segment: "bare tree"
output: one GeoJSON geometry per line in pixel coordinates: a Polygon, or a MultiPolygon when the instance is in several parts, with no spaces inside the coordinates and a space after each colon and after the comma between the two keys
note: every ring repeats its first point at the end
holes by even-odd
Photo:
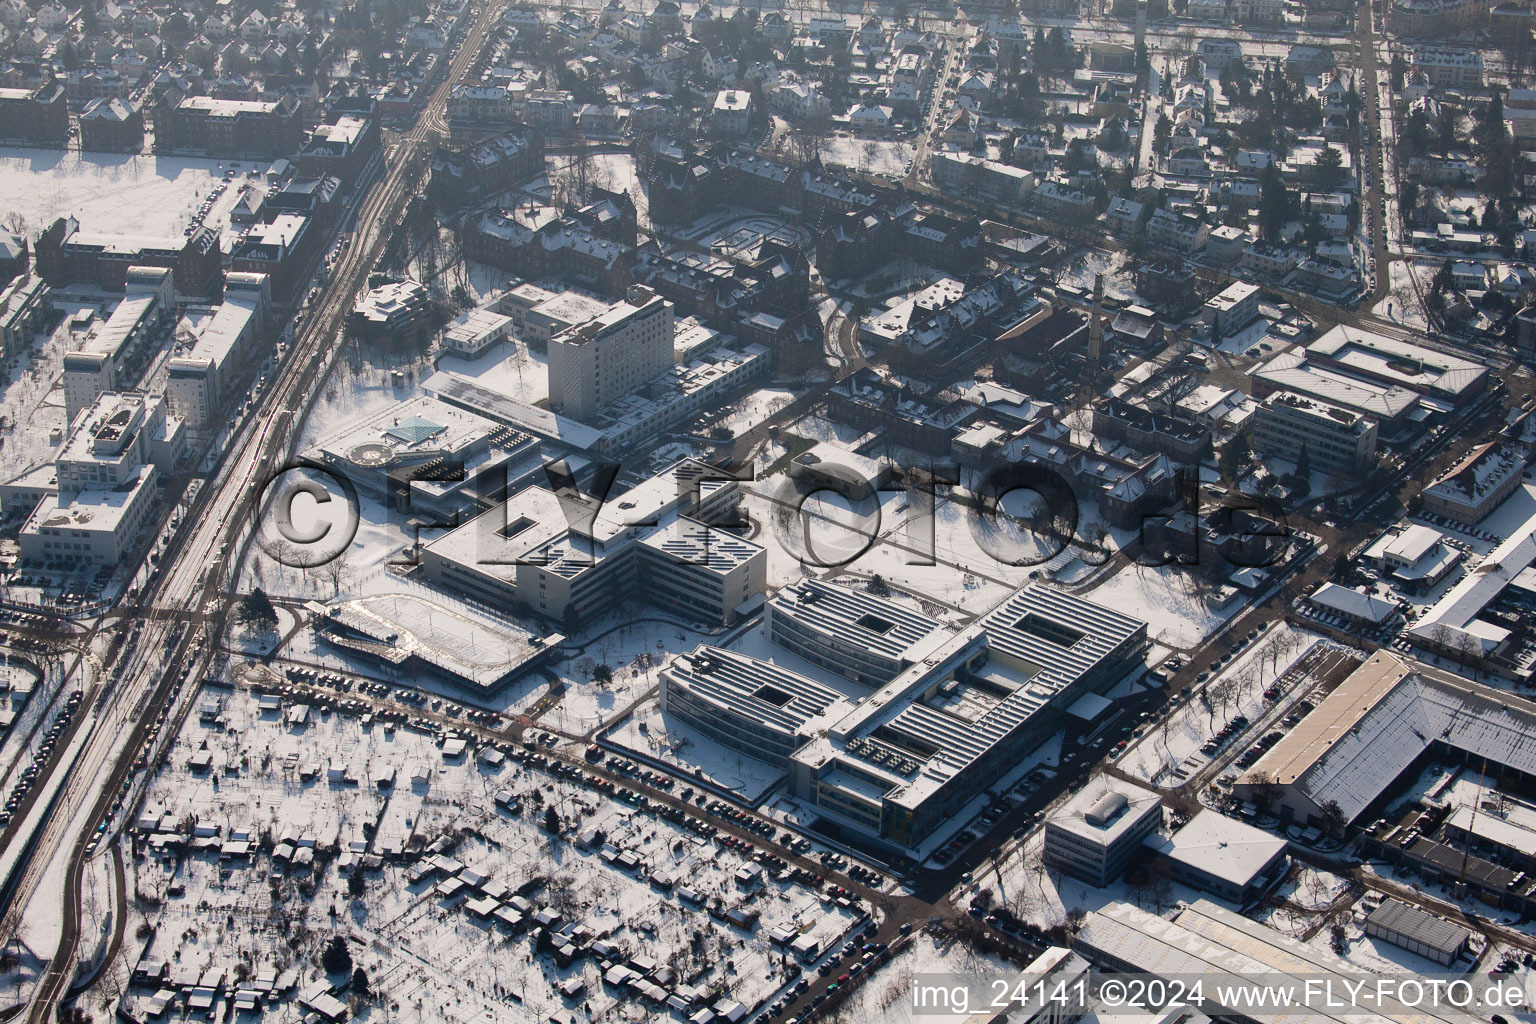
{"type": "Polygon", "coordinates": [[[340,583],[350,575],[350,559],[347,552],[343,551],[324,565],[323,570],[325,577],[331,582],[333,589],[333,599],[339,599],[340,583]]]}

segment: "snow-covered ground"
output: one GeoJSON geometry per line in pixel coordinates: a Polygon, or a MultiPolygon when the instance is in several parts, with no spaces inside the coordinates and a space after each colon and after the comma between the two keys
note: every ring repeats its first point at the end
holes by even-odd
{"type": "Polygon", "coordinates": [[[547,354],[529,349],[524,342],[510,339],[489,349],[475,360],[445,355],[438,361],[438,369],[465,378],[509,396],[532,404],[543,401],[549,394],[547,354]]]}
{"type": "MultiPolygon", "coordinates": [[[[648,223],[648,198],[637,177],[633,154],[625,152],[592,153],[588,158],[587,179],[591,185],[611,191],[628,193],[636,204],[638,218],[641,224],[648,223]]],[[[565,154],[547,154],[546,161],[550,177],[556,181],[566,176],[571,157],[565,154]]]]}
{"type": "Polygon", "coordinates": [[[1073,286],[1091,295],[1094,288],[1096,275],[1103,275],[1105,297],[1130,301],[1137,298],[1131,275],[1126,271],[1126,253],[1089,248],[1073,254],[1060,269],[1056,277],[1057,283],[1073,286]]]}
{"type": "MultiPolygon", "coordinates": [[[[58,217],[75,216],[84,231],[135,235],[180,236],[193,219],[203,199],[224,181],[222,176],[232,165],[247,171],[255,164],[206,159],[159,156],[141,156],[3,147],[0,156],[0,215],[24,217],[27,234],[45,230],[58,217]]],[[[228,225],[228,211],[236,203],[242,178],[236,178],[224,192],[205,223],[222,228],[228,225]]]]}
{"type": "Polygon", "coordinates": [[[875,140],[846,136],[837,136],[826,139],[826,146],[822,156],[823,162],[830,166],[838,166],[869,174],[900,177],[905,175],[916,153],[916,145],[911,142],[875,140]]]}
{"type": "Polygon", "coordinates": [[[1223,337],[1217,347],[1219,351],[1229,355],[1241,355],[1267,338],[1271,325],[1269,321],[1260,318],[1241,329],[1223,337]]]}
{"type": "Polygon", "coordinates": [[[830,1015],[828,1019],[856,1024],[964,1024],[980,1007],[971,1007],[971,1012],[944,1013],[929,1006],[919,1010],[914,1004],[914,978],[924,975],[962,975],[976,977],[1014,976],[1018,968],[994,956],[977,952],[953,934],[936,937],[925,931],[914,935],[909,944],[879,968],[878,972],[857,985],[851,996],[830,1015]]]}
{"type": "MultiPolygon", "coordinates": [[[[394,839],[410,850],[443,836],[454,860],[607,937],[629,957],[646,956],[677,971],[677,981],[711,987],[751,1008],[771,999],[786,981],[783,956],[769,941],[767,930],[781,926],[814,937],[825,947],[841,941],[856,916],[798,884],[770,880],[759,890],[742,889],[734,879],[745,858],[675,825],[571,781],[508,762],[495,768],[478,762],[476,753],[449,758],[432,735],[404,728],[388,729],[334,713],[314,713],[306,727],[290,727],[278,713],[261,713],[251,692],[209,687],[201,697],[221,700],[218,722],[189,719],[151,784],[145,808],[183,832],[209,836],[210,846],[181,857],[128,858],[129,886],[157,933],[127,938],[122,956],[136,963],[144,947],[176,968],[207,965],[294,968],[302,987],[319,974],[311,959],[333,932],[351,936],[354,960],[366,969],[393,1021],[567,1019],[572,1007],[589,1007],[594,1021],[644,1020],[641,1005],[619,988],[604,985],[593,957],[561,967],[530,938],[477,920],[463,907],[464,895],[444,896],[429,879],[413,883],[407,876],[412,854],[366,873],[363,896],[348,897],[347,878],[357,851],[394,839]],[[719,921],[670,890],[647,882],[647,873],[667,875],[716,906],[756,913],[757,926],[747,930],[719,921]],[[599,829],[614,850],[634,854],[642,866],[627,871],[574,840],[585,829],[599,829]],[[237,832],[248,833],[257,846],[253,863],[219,858],[218,844],[237,832]],[[286,838],[314,855],[312,873],[274,860],[273,846],[286,838]],[[575,977],[586,990],[570,1001],[555,986],[575,977]],[[565,836],[553,839],[543,828],[551,806],[565,836]],[[188,762],[202,752],[212,761],[207,771],[195,772],[188,762]],[[521,807],[511,813],[493,804],[500,791],[521,807]]],[[[268,1019],[298,1020],[297,1006],[280,999],[268,1019]]],[[[131,841],[147,853],[147,835],[131,841]]]]}
{"type": "Polygon", "coordinates": [[[585,627],[573,642],[586,648],[580,653],[551,666],[564,685],[563,692],[540,717],[545,724],[570,733],[585,733],[611,723],[658,686],[660,669],[672,655],[693,650],[700,642],[716,642],[706,630],[669,621],[663,612],[646,606],[630,606],[611,611],[585,627]],[[604,663],[612,669],[612,679],[604,683],[594,679],[595,668],[604,663]]]}
{"type": "Polygon", "coordinates": [[[994,904],[1003,906],[1020,918],[1043,928],[1064,924],[1069,912],[1076,910],[1091,913],[1116,902],[1128,902],[1150,912],[1166,913],[1179,902],[1189,902],[1210,896],[1178,883],[1171,883],[1166,887],[1152,885],[1137,887],[1122,879],[1102,888],[1075,879],[1043,864],[1044,830],[1036,830],[1028,839],[1018,844],[988,870],[977,876],[960,902],[968,903],[972,895],[986,889],[991,890],[994,904]]]}
{"type": "MultiPolygon", "coordinates": [[[[1396,260],[1389,264],[1389,292],[1387,298],[1376,304],[1374,312],[1378,315],[1411,327],[1424,327],[1426,323],[1419,299],[1420,290],[1427,291],[1430,274],[1416,271],[1411,260],[1396,260]],[[1415,287],[1414,278],[1418,278],[1418,288],[1415,287]]],[[[1378,266],[1378,274],[1383,270],[1378,266]]]]}
{"type": "Polygon", "coordinates": [[[768,548],[770,586],[780,586],[805,574],[831,568],[865,577],[880,575],[896,588],[924,596],[936,606],[974,613],[988,609],[1030,578],[1030,574],[1076,557],[1071,547],[1043,564],[1011,565],[989,552],[1000,550],[973,521],[974,511],[943,494],[936,498],[931,536],[919,510],[912,508],[904,492],[880,493],[878,511],[872,499],[851,508],[846,500],[826,494],[813,495],[801,506],[801,524],[792,512],[798,500],[792,487],[781,487],[782,480],[767,480],[749,486],[745,504],[755,520],[764,526],[757,539],[768,548]]]}
{"type": "MultiPolygon", "coordinates": [[[[1203,764],[1206,758],[1199,750],[1224,726],[1241,713],[1257,724],[1268,705],[1262,693],[1321,639],[1314,634],[1280,624],[1272,627],[1203,687],[1204,699],[1197,694],[1162,722],[1152,727],[1120,756],[1117,767],[1133,777],[1161,785],[1171,785],[1184,780],[1169,776],[1196,759],[1203,764]]],[[[1252,727],[1251,733],[1256,739],[1260,730],[1252,727]]],[[[1241,738],[1230,742],[1241,745],[1241,738]]]]}
{"type": "Polygon", "coordinates": [[[1151,638],[1174,647],[1186,649],[1196,647],[1246,605],[1242,598],[1234,598],[1224,606],[1212,607],[1207,599],[1216,589],[1201,580],[1195,570],[1174,565],[1152,567],[1131,563],[1084,595],[1094,601],[1147,620],[1151,638]]]}
{"type": "Polygon", "coordinates": [[[729,430],[735,435],[745,434],[798,397],[796,392],[787,389],[763,388],[751,392],[727,408],[717,425],[729,430]]]}
{"type": "Polygon", "coordinates": [[[6,382],[0,388],[0,415],[5,419],[0,434],[0,480],[6,481],[56,458],[60,440],[67,429],[63,389],[59,387],[64,353],[77,342],[69,328],[70,319],[82,308],[100,314],[103,309],[93,303],[81,303],[60,300],[55,307],[62,317],[56,329],[50,334],[36,336],[33,346],[7,362],[6,382]]]}

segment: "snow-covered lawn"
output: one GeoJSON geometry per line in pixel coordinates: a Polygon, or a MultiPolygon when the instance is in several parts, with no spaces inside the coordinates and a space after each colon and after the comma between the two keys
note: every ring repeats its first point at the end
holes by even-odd
{"type": "MultiPolygon", "coordinates": [[[[22,215],[29,235],[45,230],[56,218],[74,216],[85,232],[118,233],[130,235],[180,236],[207,195],[220,185],[231,162],[211,159],[95,153],[3,147],[0,156],[0,213],[22,215]]],[[[228,209],[235,204],[243,177],[237,177],[226,189],[205,223],[222,228],[228,223],[228,209]]],[[[247,161],[240,166],[247,171],[256,165],[247,161]]]]}
{"type": "Polygon", "coordinates": [[[1267,337],[1271,325],[1269,321],[1260,318],[1241,329],[1223,337],[1217,347],[1222,352],[1228,355],[1242,355],[1267,337]]]}
{"type": "Polygon", "coordinates": [[[442,356],[437,368],[465,378],[509,396],[530,403],[537,403],[548,397],[547,353],[530,350],[523,342],[510,339],[495,346],[474,360],[453,356],[442,356]]]}
{"type": "MultiPolygon", "coordinates": [[[[911,942],[875,973],[858,984],[850,997],[831,1014],[831,1019],[856,1024],[962,1024],[973,1016],[965,1012],[945,1013],[928,1006],[919,1011],[914,1005],[913,991],[914,979],[921,975],[963,975],[977,977],[991,977],[1017,974],[1018,968],[994,956],[978,952],[953,935],[936,937],[925,931],[913,936],[911,942]]],[[[982,1007],[971,1007],[973,1013],[982,1007]]]]}
{"type": "Polygon", "coordinates": [[[1152,567],[1132,563],[1084,595],[1093,601],[1148,620],[1150,637],[1171,646],[1186,649],[1196,647],[1246,605],[1241,598],[1233,598],[1226,606],[1212,607],[1205,598],[1215,590],[1200,580],[1195,570],[1174,565],[1152,567]]]}
{"type": "Polygon", "coordinates": [[[675,716],[662,711],[658,700],[648,700],[636,707],[634,713],[607,735],[611,742],[652,759],[666,763],[683,779],[699,778],[718,788],[733,791],[743,803],[756,804],[785,776],[781,770],[742,751],[730,749],[702,734],[695,728],[675,716]]]}
{"type": "Polygon", "coordinates": [[[1096,275],[1104,275],[1104,292],[1106,297],[1131,301],[1137,297],[1131,276],[1125,270],[1126,258],[1124,253],[1093,249],[1084,249],[1067,260],[1056,277],[1057,283],[1076,287],[1091,295],[1094,287],[1096,275]]]}
{"type": "Polygon", "coordinates": [[[864,139],[848,136],[828,137],[822,157],[824,163],[831,166],[839,166],[864,173],[897,177],[905,175],[916,152],[916,145],[910,142],[864,139]]]}
{"type": "Polygon", "coordinates": [[[710,632],[699,627],[652,620],[651,615],[665,619],[664,612],[647,606],[628,606],[608,612],[587,626],[566,645],[585,645],[584,651],[551,666],[564,684],[563,694],[540,716],[543,724],[573,733],[585,733],[613,722],[658,685],[660,669],[672,655],[693,650],[700,642],[719,642],[710,632]],[[602,683],[594,679],[595,668],[604,663],[612,670],[611,680],[602,683]]]}
{"type": "Polygon", "coordinates": [[[740,435],[748,432],[798,397],[795,392],[787,389],[763,388],[751,392],[728,408],[717,424],[731,431],[733,435],[740,435]]]}

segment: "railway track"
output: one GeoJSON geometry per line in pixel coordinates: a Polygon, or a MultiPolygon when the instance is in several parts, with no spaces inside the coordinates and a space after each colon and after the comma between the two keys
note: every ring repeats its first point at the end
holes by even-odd
{"type": "MultiPolygon", "coordinates": [[[[412,159],[379,161],[382,179],[364,187],[349,219],[353,238],[337,265],[318,309],[314,309],[284,361],[285,365],[221,460],[212,485],[203,487],[186,518],[191,529],[174,559],[168,559],[142,606],[147,618],[131,670],[122,674],[98,712],[81,726],[91,731],[69,777],[58,790],[49,820],[34,840],[0,926],[0,937],[16,936],[26,912],[60,855],[64,855],[61,939],[32,997],[29,1020],[42,1024],[67,995],[80,943],[80,890],[89,847],[124,800],[135,772],[156,762],[157,748],[138,756],[151,741],[164,745],[174,736],[189,709],[199,676],[218,646],[238,582],[238,568],[256,537],[261,495],[272,471],[292,456],[304,417],[327,377],[344,319],[414,188],[412,159]]],[[[462,42],[450,69],[401,143],[411,154],[431,146],[445,133],[442,115],[449,87],[477,56],[502,5],[485,6],[462,42]]]]}

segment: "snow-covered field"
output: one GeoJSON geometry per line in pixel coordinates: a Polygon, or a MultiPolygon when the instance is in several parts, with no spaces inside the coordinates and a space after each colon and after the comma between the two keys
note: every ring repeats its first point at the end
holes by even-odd
{"type": "Polygon", "coordinates": [[[826,139],[826,147],[822,157],[824,164],[838,166],[865,173],[898,177],[905,175],[916,152],[915,143],[907,142],[864,139],[848,136],[839,136],[826,139]]]}
{"type": "Polygon", "coordinates": [[[488,350],[478,358],[472,360],[454,356],[443,356],[438,364],[438,369],[472,380],[481,385],[526,402],[539,403],[548,397],[547,353],[530,350],[522,341],[510,339],[488,350]]]}
{"type": "Polygon", "coordinates": [[[1196,647],[1246,605],[1237,597],[1222,607],[1212,607],[1206,599],[1215,589],[1201,581],[1193,570],[1172,565],[1154,567],[1130,564],[1085,594],[1090,600],[1148,620],[1150,637],[1171,646],[1185,649],[1196,647]]]}
{"type": "MultiPolygon", "coordinates": [[[[210,159],[92,153],[0,147],[0,215],[20,214],[30,234],[43,230],[59,217],[75,216],[85,231],[149,235],[181,235],[205,197],[220,183],[231,162],[210,159]]],[[[218,202],[207,223],[221,226],[227,224],[228,210],[239,196],[234,182],[218,202]]],[[[255,164],[234,162],[245,171],[255,164]]]]}
{"type": "Polygon", "coordinates": [[[764,388],[752,391],[727,409],[717,425],[730,430],[734,436],[746,433],[797,398],[796,392],[786,389],[764,388]]]}

